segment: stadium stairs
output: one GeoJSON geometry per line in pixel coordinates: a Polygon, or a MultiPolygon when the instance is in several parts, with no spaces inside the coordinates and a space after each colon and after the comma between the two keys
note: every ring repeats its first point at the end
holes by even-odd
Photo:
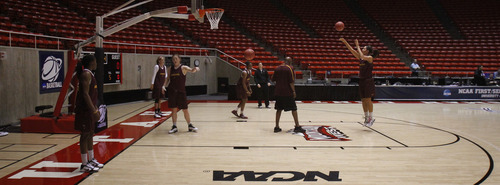
{"type": "Polygon", "coordinates": [[[413,58],[409,55],[407,53],[401,46],[399,46],[391,36],[387,35],[383,29],[377,24],[376,20],[372,19],[369,14],[365,11],[357,1],[348,0],[344,0],[344,1],[351,9],[363,22],[384,44],[394,54],[403,62],[408,66],[412,63],[413,58]]]}
{"type": "Polygon", "coordinates": [[[439,0],[426,0],[429,5],[431,9],[437,17],[443,26],[448,32],[453,39],[460,40],[464,39],[463,35],[461,34],[459,29],[458,27],[447,13],[443,6],[439,0]]]}
{"type": "Polygon", "coordinates": [[[320,38],[319,34],[315,32],[315,30],[306,24],[286,6],[285,6],[281,0],[271,0],[270,2],[279,10],[280,10],[282,14],[286,16],[293,22],[308,34],[309,34],[309,37],[314,38],[320,38]]]}

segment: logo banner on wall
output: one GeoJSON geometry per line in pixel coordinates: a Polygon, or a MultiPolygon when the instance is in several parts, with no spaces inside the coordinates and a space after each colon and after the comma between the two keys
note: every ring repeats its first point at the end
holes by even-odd
{"type": "Polygon", "coordinates": [[[62,86],[64,79],[64,52],[40,51],[39,52],[39,68],[40,94],[55,92],[59,92],[62,86]]]}
{"type": "Polygon", "coordinates": [[[440,86],[418,87],[414,87],[410,86],[406,87],[402,86],[394,87],[386,87],[378,86],[376,89],[376,93],[375,100],[500,100],[500,87],[478,86],[440,86]]]}

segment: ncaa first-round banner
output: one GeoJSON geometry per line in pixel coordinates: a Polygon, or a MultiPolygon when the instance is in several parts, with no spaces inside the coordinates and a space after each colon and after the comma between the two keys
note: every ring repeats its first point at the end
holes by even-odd
{"type": "Polygon", "coordinates": [[[43,51],[39,51],[39,68],[40,94],[55,92],[59,92],[62,86],[64,79],[64,52],[43,51]]]}
{"type": "Polygon", "coordinates": [[[399,86],[395,87],[389,86],[377,86],[376,91],[375,100],[500,100],[500,87],[490,86],[399,86]]]}

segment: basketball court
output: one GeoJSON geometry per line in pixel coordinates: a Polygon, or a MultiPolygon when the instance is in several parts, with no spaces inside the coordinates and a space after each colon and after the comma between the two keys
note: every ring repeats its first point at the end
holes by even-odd
{"type": "MultiPolygon", "coordinates": [[[[354,184],[500,184],[500,173],[494,163],[500,159],[500,105],[500,101],[374,101],[374,117],[376,121],[372,127],[364,127],[361,101],[297,101],[299,122],[307,132],[303,133],[292,133],[294,122],[290,112],[282,113],[280,125],[282,132],[274,133],[275,117],[274,102],[270,102],[272,109],[259,109],[255,101],[248,102],[245,110],[246,120],[235,117],[231,112],[237,105],[239,101],[228,101],[226,96],[218,100],[206,100],[202,97],[188,97],[192,123],[198,128],[198,132],[189,132],[182,111],[178,115],[178,133],[168,134],[172,126],[171,112],[164,101],[162,111],[169,116],[157,119],[153,117],[154,101],[138,101],[107,106],[107,128],[95,134],[94,143],[95,158],[106,165],[99,172],[91,173],[80,172],[79,134],[19,133],[13,132],[0,138],[0,184],[189,184],[354,184]]],[[[101,16],[96,17],[96,35],[75,45],[74,58],[69,60],[75,63],[85,46],[95,42],[97,60],[104,60],[103,42],[104,38],[150,18],[172,18],[203,22],[206,14],[212,29],[216,29],[224,10],[219,8],[204,9],[202,0],[191,0],[191,7],[180,6],[148,12],[118,23],[106,29],[102,26],[104,18],[150,2],[144,1],[127,7],[132,0],[101,16]]],[[[58,117],[70,83],[70,78],[65,81],[53,117],[58,117]]],[[[344,24],[340,22],[334,26],[339,31],[344,30],[344,24]]],[[[196,68],[201,62],[195,59],[196,68]]],[[[102,67],[97,73],[103,74],[102,67]]],[[[75,68],[69,64],[68,68],[75,68]]]]}
{"type": "MultiPolygon", "coordinates": [[[[314,141],[285,131],[293,128],[293,120],[289,112],[283,113],[281,125],[283,132],[273,133],[275,111],[271,109],[258,109],[255,102],[249,104],[245,112],[250,118],[245,122],[241,122],[229,112],[237,102],[221,101],[192,101],[189,106],[193,122],[200,130],[196,133],[188,132],[181,112],[179,116],[179,133],[167,134],[172,124],[170,120],[163,119],[150,128],[144,135],[132,140],[129,146],[120,148],[101,142],[95,143],[96,157],[107,165],[95,174],[79,174],[81,184],[253,184],[257,183],[310,184],[483,184],[498,184],[498,171],[494,169],[494,162],[500,155],[497,131],[500,111],[500,104],[495,102],[379,102],[375,104],[376,123],[370,128],[361,126],[360,102],[298,102],[299,122],[307,128],[311,126],[329,126],[346,136],[344,141],[338,139],[314,141]]],[[[64,184],[66,178],[29,177],[13,180],[12,177],[21,172],[43,161],[78,161],[78,150],[61,154],[56,152],[78,142],[78,134],[22,134],[12,133],[1,139],[2,155],[9,154],[2,162],[2,181],[8,184],[15,182],[47,183],[56,180],[64,184]]],[[[133,117],[142,116],[144,120],[151,118],[145,111],[152,108],[152,102],[137,102],[109,107],[110,119],[115,126],[133,117]]],[[[113,125],[95,136],[110,134],[112,138],[120,139],[127,138],[132,126],[116,130],[113,125]]],[[[36,171],[76,173],[75,169],[61,165],[41,168],[36,171]]]]}

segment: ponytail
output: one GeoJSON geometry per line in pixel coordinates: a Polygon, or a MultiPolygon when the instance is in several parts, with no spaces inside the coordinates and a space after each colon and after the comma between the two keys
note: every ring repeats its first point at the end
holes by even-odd
{"type": "Polygon", "coordinates": [[[83,65],[81,61],[78,61],[75,69],[77,77],[79,77],[83,71],[83,65]]]}
{"type": "Polygon", "coordinates": [[[374,58],[377,58],[379,56],[380,52],[380,51],[375,49],[372,54],[373,59],[374,58]]]}
{"type": "Polygon", "coordinates": [[[369,45],[367,46],[366,47],[366,48],[369,52],[373,58],[377,58],[379,56],[380,52],[379,50],[373,49],[373,47],[369,45]]]}

